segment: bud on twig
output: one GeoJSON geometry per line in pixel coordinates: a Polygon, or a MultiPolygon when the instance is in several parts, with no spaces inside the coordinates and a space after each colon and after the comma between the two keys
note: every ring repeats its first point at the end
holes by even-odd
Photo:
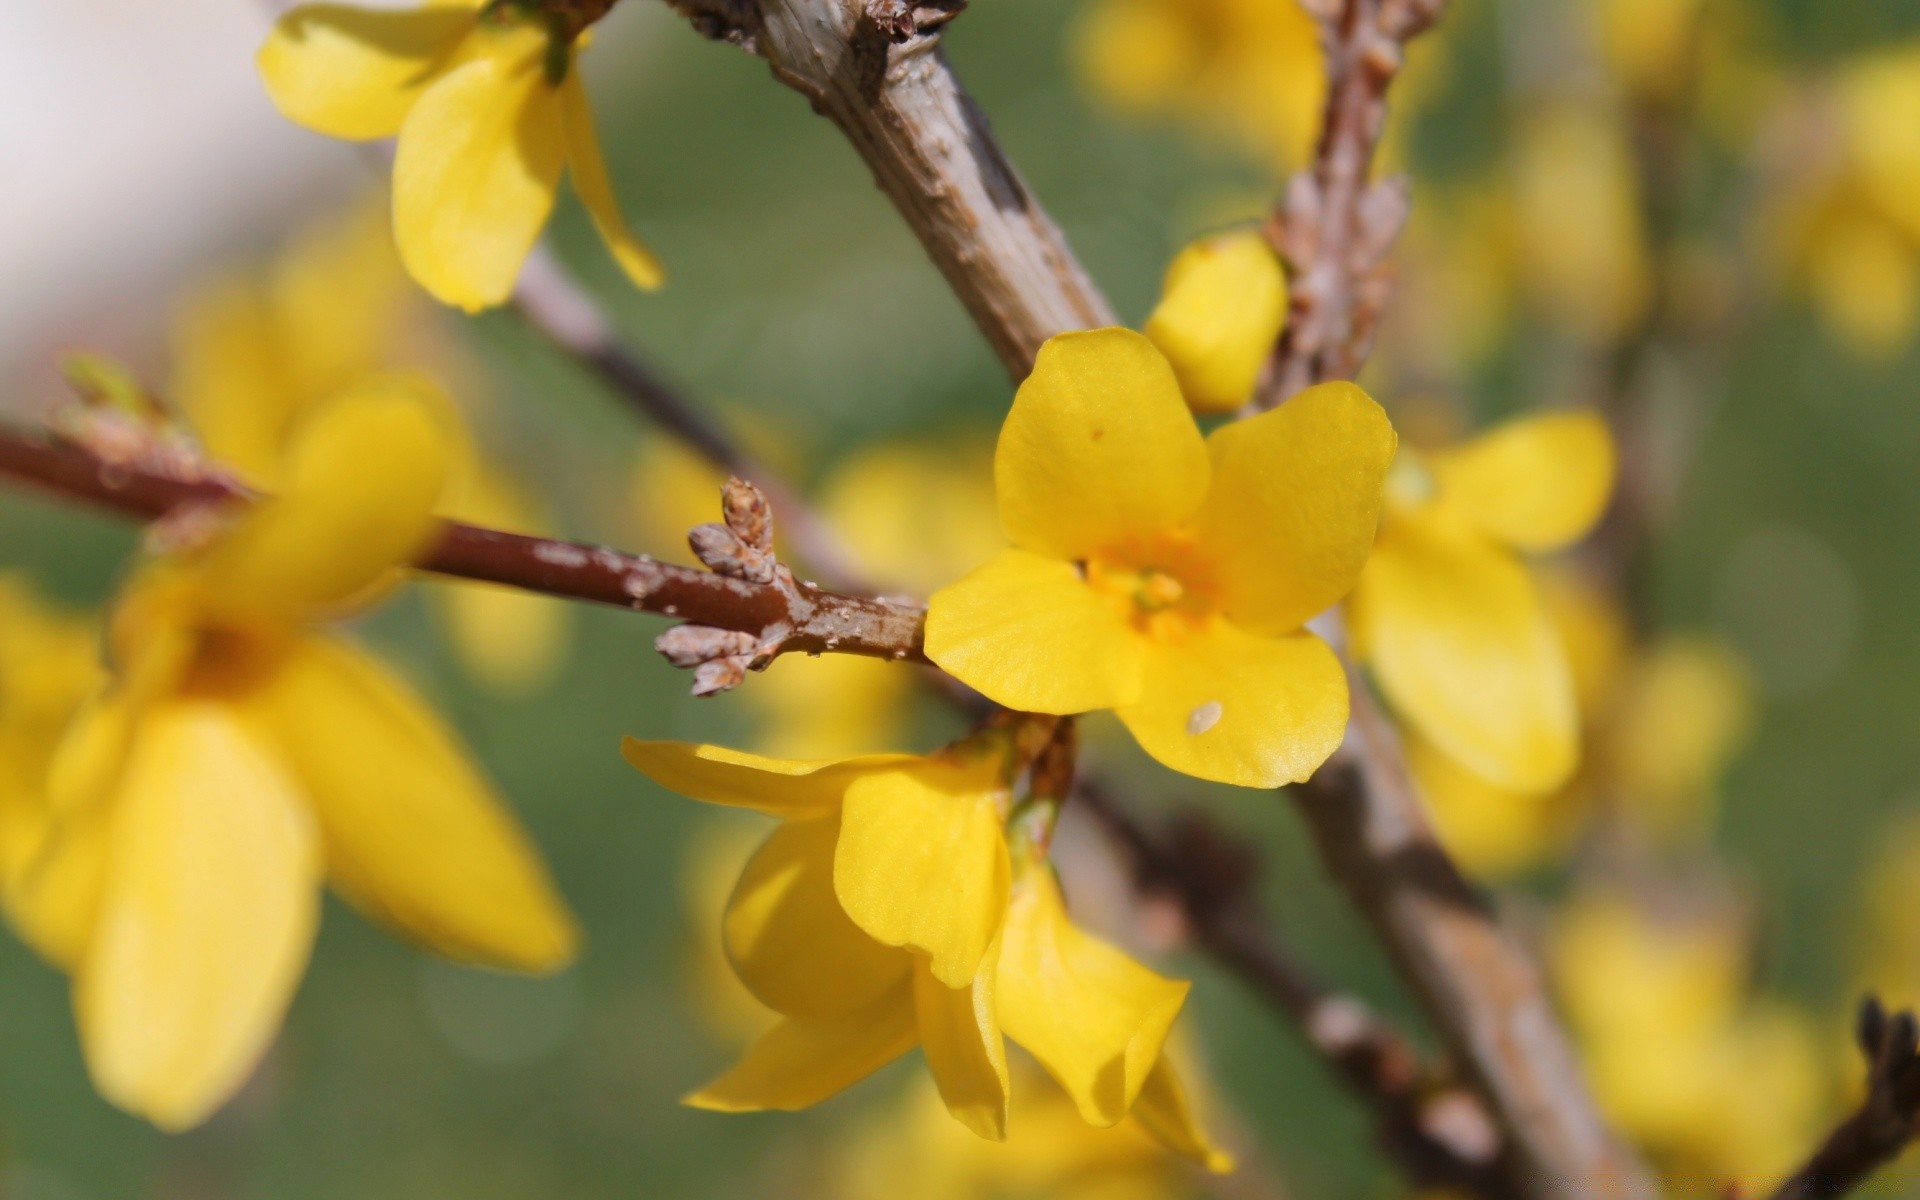
{"type": "Polygon", "coordinates": [[[691,693],[694,697],[703,697],[731,690],[744,681],[747,660],[737,657],[730,657],[702,663],[696,668],[691,693]]]}
{"type": "Polygon", "coordinates": [[[758,640],[753,634],[690,624],[682,624],[669,629],[657,636],[654,643],[656,649],[675,667],[691,668],[717,659],[751,655],[758,648],[758,640]]]}
{"type": "Polygon", "coordinates": [[[722,490],[722,510],[726,525],[749,547],[769,554],[773,552],[773,523],[771,509],[764,495],[752,483],[731,476],[722,490]]]}

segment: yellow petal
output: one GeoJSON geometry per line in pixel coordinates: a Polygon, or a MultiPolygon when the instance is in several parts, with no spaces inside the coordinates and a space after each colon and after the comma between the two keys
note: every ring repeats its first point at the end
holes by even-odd
{"type": "Polygon", "coordinates": [[[172,355],[175,366],[168,397],[179,403],[209,455],[255,487],[277,488],[287,429],[303,396],[289,384],[279,350],[277,332],[255,288],[246,279],[224,278],[200,288],[180,307],[172,329],[172,355]]]}
{"type": "Polygon", "coordinates": [[[577,66],[569,71],[559,90],[568,166],[575,190],[615,260],[636,286],[648,290],[657,289],[665,280],[660,264],[628,227],[618,205],[595,130],[590,104],[577,66]]]}
{"type": "Polygon", "coordinates": [[[356,599],[418,553],[439,530],[433,513],[446,476],[447,450],[434,401],[421,380],[396,376],[370,380],[319,410],[302,426],[291,449],[285,491],[259,505],[228,535],[209,548],[203,560],[208,605],[228,619],[283,621],[313,617],[356,599]]]}
{"type": "Polygon", "coordinates": [[[963,987],[972,980],[999,928],[1006,909],[1010,869],[1003,829],[1007,796],[997,759],[964,766],[931,760],[906,769],[866,775],[847,787],[833,871],[834,890],[851,920],[880,943],[918,950],[929,957],[931,974],[948,988],[963,987]]]}
{"type": "Polygon", "coordinates": [[[261,702],[274,739],[309,791],[324,835],[332,881],[353,903],[409,938],[453,959],[530,971],[550,971],[573,959],[579,932],[531,842],[451,732],[419,698],[367,653],[332,639],[307,637],[292,648],[261,694],[261,702]]]}
{"type": "Polygon", "coordinates": [[[1221,1175],[1232,1172],[1236,1165],[1233,1156],[1215,1144],[1195,1117],[1184,1086],[1168,1055],[1162,1053],[1149,1074],[1131,1111],[1132,1115],[1147,1132],[1169,1150],[1191,1160],[1210,1172],[1221,1175]]]}
{"type": "Polygon", "coordinates": [[[882,996],[898,992],[909,970],[909,955],[873,940],[850,920],[835,897],[833,882],[834,846],[841,832],[838,820],[830,817],[786,822],[774,831],[746,864],[727,906],[722,928],[727,954],[742,982],[763,1003],[783,1014],[809,1020],[833,1019],[865,1009],[882,996]]]}
{"type": "Polygon", "coordinates": [[[1288,300],[1285,277],[1278,259],[1261,232],[1249,230],[1199,240],[1183,249],[1167,270],[1159,303],[1145,324],[1144,333],[1170,361],[1189,405],[1198,412],[1219,413],[1235,410],[1248,401],[1284,324],[1288,300]]]}
{"type": "Polygon", "coordinates": [[[896,769],[920,761],[915,755],[879,754],[836,760],[810,761],[780,759],[709,745],[624,738],[621,751],[630,765],[664,788],[699,801],[749,809],[784,818],[802,818],[837,813],[848,784],[866,773],[896,769]]]}
{"type": "Polygon", "coordinates": [[[477,23],[472,5],[434,5],[406,11],[382,11],[349,4],[305,4],[281,16],[255,59],[273,103],[288,119],[334,137],[361,140],[392,136],[399,131],[411,107],[477,23]]]}
{"type": "Polygon", "coordinates": [[[500,695],[520,696],[537,691],[550,680],[561,666],[568,639],[571,610],[553,598],[504,586],[464,582],[434,589],[454,647],[464,668],[481,684],[500,695]]]}
{"type": "Polygon", "coordinates": [[[1281,633],[1295,629],[1351,591],[1372,547],[1380,512],[1383,484],[1398,441],[1382,409],[1356,385],[1332,381],[1303,391],[1269,413],[1223,426],[1208,438],[1214,480],[1198,525],[1200,543],[1217,564],[1220,606],[1236,624],[1253,633],[1281,633]]]}
{"type": "Polygon", "coordinates": [[[1042,346],[1028,379],[1020,386],[999,438],[995,459],[995,479],[1002,525],[1010,540],[1025,550],[1059,559],[1077,560],[1179,527],[1198,509],[1207,489],[1209,469],[1204,443],[1187,410],[1169,364],[1147,339],[1127,329],[1110,328],[1055,336],[1042,346]]]}
{"type": "Polygon", "coordinates": [[[1578,827],[1582,813],[1577,797],[1560,792],[1547,795],[1527,794],[1500,787],[1460,765],[1425,738],[1411,731],[1402,739],[1408,767],[1430,811],[1442,843],[1467,873],[1477,879],[1503,880],[1537,867],[1564,849],[1578,827]]]}
{"type": "Polygon", "coordinates": [[[995,1016],[994,989],[995,967],[988,962],[966,987],[949,988],[928,970],[925,961],[916,958],[913,976],[913,998],[923,1053],[948,1111],[966,1127],[982,1137],[999,1142],[1006,1139],[1010,1086],[1002,1035],[995,1016]]]}
{"type": "Polygon", "coordinates": [[[1353,628],[1357,644],[1394,708],[1437,746],[1475,772],[1512,791],[1543,793],[1563,783],[1577,763],[1578,722],[1565,649],[1524,566],[1509,552],[1441,513],[1428,512],[1396,517],[1383,524],[1379,543],[1352,601],[1353,628]]]}
{"type": "Polygon", "coordinates": [[[104,883],[111,807],[102,805],[71,810],[58,816],[16,876],[6,881],[5,900],[7,914],[21,938],[50,962],[70,972],[77,969],[96,921],[104,883]]]}
{"type": "Polygon", "coordinates": [[[722,1112],[803,1109],[828,1098],[889,1063],[913,1047],[917,1038],[915,1009],[905,982],[865,1010],[824,1022],[792,1018],[782,1020],[757,1039],[729,1071],[682,1101],[691,1107],[722,1112]]]}
{"type": "Polygon", "coordinates": [[[1615,475],[1615,444],[1604,420],[1592,411],[1540,414],[1509,421],[1455,449],[1427,456],[1442,499],[1487,533],[1524,551],[1547,551],[1560,548],[1583,536],[1603,514],[1612,492],[1615,475]]]}
{"type": "Polygon", "coordinates": [[[400,256],[413,278],[442,302],[471,311],[499,304],[509,297],[520,269],[552,209],[567,151],[560,94],[543,76],[546,32],[529,24],[491,36],[489,49],[435,81],[417,100],[400,130],[394,166],[394,229],[400,256]]]}
{"type": "Polygon", "coordinates": [[[1085,1120],[1101,1127],[1115,1125],[1132,1107],[1191,986],[1159,976],[1111,946],[1085,934],[1070,922],[1050,868],[1042,864],[1029,868],[1016,883],[1004,933],[997,989],[1000,1022],[1007,1035],[1034,1055],[1070,1096],[1085,1120]]]}
{"type": "Polygon", "coordinates": [[[943,669],[996,702],[1019,711],[1066,714],[1111,707],[1129,702],[1139,695],[1142,651],[1124,613],[1090,587],[1074,565],[1021,550],[1009,550],[932,596],[926,621],[925,643],[928,656],[943,669]]]}
{"type": "Polygon", "coordinates": [[[196,1125],[238,1088],[263,1053],[280,1022],[307,958],[318,918],[319,844],[309,814],[284,766],[222,705],[174,701],[146,712],[119,791],[98,922],[76,981],[75,1003],[88,1065],[98,1088],[109,1100],[172,1131],[196,1125]]]}
{"type": "Polygon", "coordinates": [[[1148,644],[1141,699],[1116,711],[1143,749],[1166,766],[1194,777],[1250,787],[1272,788],[1307,779],[1341,743],[1348,715],[1346,675],[1328,645],[1306,631],[1277,637],[1257,637],[1216,618],[1197,628],[1169,632],[1171,637],[1148,644]]]}

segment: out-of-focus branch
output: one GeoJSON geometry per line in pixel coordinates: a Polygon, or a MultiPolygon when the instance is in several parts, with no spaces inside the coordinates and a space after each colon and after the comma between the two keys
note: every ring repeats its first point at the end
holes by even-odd
{"type": "Polygon", "coordinates": [[[1373,161],[1386,121],[1388,88],[1403,64],[1406,44],[1439,18],[1446,0],[1301,0],[1319,23],[1329,91],[1320,137],[1310,167],[1292,177],[1271,228],[1275,246],[1291,266],[1290,316],[1253,409],[1270,409],[1314,381],[1354,377],[1367,356],[1393,281],[1387,256],[1409,213],[1409,191],[1404,178],[1371,179],[1373,161]]]}
{"type": "Polygon", "coordinates": [[[1397,746],[1394,732],[1358,673],[1351,679],[1352,715],[1346,742],[1336,756],[1295,793],[1328,868],[1377,929],[1458,1062],[1469,1073],[1506,1137],[1501,1170],[1519,1195],[1557,1200],[1640,1200],[1656,1194],[1644,1170],[1602,1124],[1536,969],[1441,848],[1397,746]]]}
{"type": "Polygon", "coordinates": [[[1855,1037],[1867,1064],[1866,1095],[1857,1110],[1837,1125],[1803,1166],[1772,1194],[1772,1200],[1834,1200],[1850,1193],[1879,1168],[1895,1159],[1920,1132],[1920,1026],[1910,1010],[1889,1015],[1876,998],[1868,995],[1861,1003],[1855,1037]]]}
{"type": "Polygon", "coordinates": [[[1309,1045],[1374,1114],[1378,1139],[1414,1185],[1458,1189],[1493,1200],[1520,1196],[1497,1171],[1502,1135],[1477,1095],[1429,1070],[1406,1038],[1356,998],[1328,991],[1278,937],[1251,891],[1258,862],[1250,852],[1196,813],[1162,829],[1150,828],[1096,781],[1086,782],[1076,796],[1122,851],[1141,893],[1164,896],[1177,903],[1192,940],[1292,1021],[1309,1045]]]}
{"type": "Polygon", "coordinates": [[[999,147],[986,120],[949,68],[940,45],[940,31],[964,0],[671,0],[705,34],[738,43],[766,59],[778,80],[801,93],[849,139],[1015,379],[1024,379],[1041,344],[1056,333],[1115,324],[1111,308],[999,147]]]}
{"type": "MultiPolygon", "coordinates": [[[[676,665],[691,666],[741,655],[757,666],[781,653],[845,653],[925,663],[922,642],[923,611],[916,606],[828,591],[795,580],[786,568],[770,561],[752,574],[700,570],[586,544],[530,536],[448,521],[437,541],[415,565],[433,574],[498,584],[557,597],[618,606],[678,618],[697,628],[736,635],[732,640],[707,646],[716,653],[697,658],[688,636],[663,635],[661,649],[676,665]]],[[[78,447],[0,429],[0,475],[138,519],[160,520],[180,510],[249,500],[238,486],[216,477],[166,472],[150,464],[106,460],[78,447]]]]}
{"type": "Polygon", "coordinates": [[[869,591],[844,546],[811,507],[786,484],[618,335],[596,301],[543,246],[530,255],[514,293],[512,310],[549,344],[590,371],[633,408],[720,469],[736,477],[755,480],[781,514],[785,541],[813,574],[847,591],[869,591]]]}

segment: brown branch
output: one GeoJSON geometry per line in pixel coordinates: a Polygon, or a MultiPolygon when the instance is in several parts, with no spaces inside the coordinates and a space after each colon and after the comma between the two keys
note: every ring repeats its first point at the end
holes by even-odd
{"type": "Polygon", "coordinates": [[[1437,840],[1384,714],[1356,671],[1351,679],[1352,717],[1344,747],[1295,795],[1330,871],[1377,929],[1454,1056],[1474,1080],[1508,1139],[1502,1168],[1520,1195],[1561,1200],[1648,1198],[1656,1193],[1644,1169],[1603,1127],[1534,965],[1467,882],[1437,840]]]}
{"type": "Polygon", "coordinates": [[[1270,409],[1309,384],[1327,379],[1354,377],[1365,360],[1393,281],[1387,256],[1407,217],[1410,199],[1405,179],[1371,180],[1373,158],[1385,126],[1388,88],[1402,66],[1406,43],[1437,21],[1446,0],[1302,0],[1319,21],[1329,90],[1321,134],[1309,169],[1292,177],[1274,222],[1274,243],[1291,268],[1290,316],[1253,409],[1270,409]]]}
{"type": "Polygon", "coordinates": [[[806,96],[815,109],[838,126],[868,166],[1016,381],[1025,377],[1041,344],[1056,333],[1115,324],[1113,311],[997,144],[984,117],[952,73],[941,50],[939,29],[961,5],[951,0],[910,4],[892,0],[669,0],[704,33],[743,45],[766,59],[778,80],[806,96]]]}
{"type": "MultiPolygon", "coordinates": [[[[782,566],[761,581],[677,565],[587,544],[524,535],[448,521],[435,545],[415,564],[420,570],[443,576],[493,583],[567,599],[618,606],[681,619],[693,625],[753,636],[753,665],[760,665],[781,653],[847,653],[923,663],[922,636],[923,611],[916,606],[828,591],[798,581],[782,566]]],[[[142,463],[111,463],[79,447],[0,428],[0,474],[134,519],[159,520],[180,510],[249,499],[236,485],[215,477],[171,474],[142,463]]],[[[670,642],[662,651],[674,658],[670,642]]]]}
{"type": "Polygon", "coordinates": [[[1847,1195],[1879,1168],[1895,1159],[1920,1132],[1920,1025],[1910,1010],[1889,1015],[1871,994],[1861,1002],[1855,1036],[1867,1065],[1867,1093],[1859,1108],[1835,1127],[1804,1165],[1772,1194],[1772,1200],[1830,1200],[1847,1195]]]}
{"type": "Polygon", "coordinates": [[[1502,1135],[1477,1095],[1429,1070],[1410,1041],[1356,998],[1328,991],[1277,937],[1253,893],[1257,857],[1197,813],[1189,812],[1164,829],[1149,828],[1097,782],[1084,783],[1076,797],[1124,853],[1140,893],[1166,897],[1178,904],[1193,941],[1286,1016],[1340,1079],[1375,1115],[1377,1139],[1414,1185],[1458,1189],[1495,1200],[1519,1196],[1496,1170],[1502,1135]]]}

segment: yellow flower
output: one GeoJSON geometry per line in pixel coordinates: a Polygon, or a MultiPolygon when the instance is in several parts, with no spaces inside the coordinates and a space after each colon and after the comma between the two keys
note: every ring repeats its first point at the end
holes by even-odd
{"type": "Polygon", "coordinates": [[[1594,343],[1607,343],[1623,335],[1643,314],[1652,296],[1652,271],[1640,203],[1637,171],[1624,122],[1618,113],[1596,105],[1561,102],[1537,106],[1518,124],[1511,170],[1517,235],[1516,264],[1527,290],[1553,320],[1594,343]]]}
{"type": "MultiPolygon", "coordinates": [[[[305,417],[346,389],[401,360],[417,340],[419,305],[394,256],[391,236],[380,214],[368,210],[314,227],[258,272],[229,272],[195,289],[181,306],[171,337],[176,371],[169,390],[212,458],[256,488],[277,490],[289,447],[305,417]]],[[[477,680],[499,692],[528,691],[550,676],[565,652],[569,615],[564,605],[539,595],[479,584],[435,587],[432,592],[460,661],[477,680]]],[[[447,417],[454,455],[439,515],[522,532],[539,533],[544,525],[537,506],[483,455],[446,398],[436,398],[447,417]]]]}
{"type": "Polygon", "coordinates": [[[11,574],[0,576],[0,894],[11,907],[15,888],[42,845],[47,830],[46,777],[51,759],[68,723],[105,677],[98,660],[96,623],[50,607],[24,580],[11,574]]]}
{"type": "Polygon", "coordinates": [[[353,391],[307,418],[282,474],[282,490],[200,544],[147,565],[119,601],[109,635],[117,676],[72,726],[53,766],[50,788],[55,834],[16,891],[15,912],[31,942],[74,975],[75,1007],[90,1072],[106,1098],[171,1130],[195,1125],[237,1088],[268,1045],[299,977],[316,930],[322,877],[361,908],[441,954],[525,970],[552,970],[572,957],[577,932],[524,835],[430,709],[369,656],[312,625],[364,605],[430,537],[448,463],[432,406],[390,380],[353,391]]]}
{"type": "Polygon", "coordinates": [[[1651,834],[1669,839],[1679,834],[1698,832],[1712,814],[1713,788],[1745,740],[1753,721],[1753,684],[1741,661],[1720,642],[1697,636],[1671,636],[1646,649],[1627,674],[1606,729],[1600,753],[1606,757],[1609,791],[1622,810],[1651,834]]]}
{"type": "Polygon", "coordinates": [[[1087,1126],[1067,1096],[1026,1063],[1015,1063],[1012,1070],[1016,1096],[1008,1140],[997,1144],[966,1135],[948,1116],[931,1089],[918,1089],[904,1102],[891,1102],[872,1118],[853,1126],[833,1149],[831,1194],[841,1200],[891,1200],[905,1194],[920,1200],[1005,1200],[1009,1197],[1046,1197],[1050,1200],[1169,1200],[1199,1196],[1193,1179],[1162,1153],[1134,1115],[1111,1130],[1087,1126]]]}
{"type": "Polygon", "coordinates": [[[1261,416],[1230,424],[1202,439],[1164,357],[1138,333],[1109,329],[1054,337],[1043,347],[1003,426],[994,462],[998,506],[1012,548],[932,598],[925,631],[928,656],[960,680],[1010,709],[1059,714],[1113,708],[1144,750],[1170,767],[1200,778],[1271,788],[1306,778],[1338,746],[1347,720],[1346,683],[1335,655],[1302,625],[1351,589],[1371,545],[1396,436],[1378,406],[1351,383],[1320,384],[1261,416]]]}
{"type": "Polygon", "coordinates": [[[1072,925],[1050,868],[1032,853],[1010,854],[1005,834],[1013,766],[1004,742],[991,733],[933,756],[876,755],[826,762],[782,761],[716,747],[628,739],[622,748],[629,762],[663,787],[707,802],[756,810],[782,819],[740,876],[723,923],[729,957],[748,990],[782,1017],[729,1071],[687,1099],[692,1106],[730,1112],[803,1108],[830,1097],[919,1045],[949,1112],[977,1134],[996,1140],[1006,1137],[1010,1088],[1003,1033],[1038,1058],[1089,1123],[1109,1127],[1132,1111],[1173,1148],[1203,1158],[1218,1154],[1194,1125],[1182,1088],[1159,1053],[1190,985],[1164,979],[1072,925]]]}
{"type": "Polygon", "coordinates": [[[1355,644],[1398,713],[1434,745],[1481,777],[1510,790],[1538,794],[1556,788],[1569,777],[1578,760],[1578,714],[1566,652],[1521,553],[1555,550],[1584,535],[1605,508],[1614,477],[1614,446],[1604,423],[1592,413],[1561,413],[1514,420],[1460,446],[1421,456],[1404,453],[1390,480],[1376,548],[1348,604],[1355,644]]]}
{"type": "Polygon", "coordinates": [[[510,5],[466,0],[437,0],[414,10],[386,11],[333,3],[303,4],[281,17],[257,58],[269,95],[286,117],[327,135],[359,141],[397,136],[392,213],[397,243],[408,272],[439,300],[473,312],[505,301],[555,202],[561,173],[570,171],[575,190],[619,265],[638,286],[650,289],[662,282],[659,265],[625,225],[614,196],[575,59],[579,43],[510,5]]]}
{"type": "Polygon", "coordinates": [[[1597,890],[1570,902],[1554,935],[1552,959],[1559,988],[1601,1106],[1616,1125],[1653,1152],[1674,1182],[1716,1179],[1716,1196],[1731,1178],[1762,1184],[1787,1169],[1811,1142],[1826,1084],[1815,1040],[1803,1017],[1774,1003],[1744,1000],[1741,985],[1748,971],[1738,929],[1713,916],[1647,912],[1619,893],[1597,890]]]}
{"type": "Polygon", "coordinates": [[[1325,91],[1325,70],[1315,23],[1294,0],[1099,0],[1089,6],[1074,45],[1080,73],[1098,97],[1129,114],[1171,114],[1249,145],[1275,170],[1304,161],[1317,130],[1325,91]]]}
{"type": "Polygon", "coordinates": [[[1920,43],[1878,51],[1846,66],[1832,83],[1832,108],[1839,132],[1824,170],[1799,171],[1762,224],[1761,232],[1779,263],[1803,283],[1819,317],[1856,355],[1886,361],[1905,349],[1920,323],[1920,199],[1920,131],[1920,88],[1914,72],[1920,64],[1920,43]]]}
{"type": "Polygon", "coordinates": [[[1142,330],[1170,362],[1191,408],[1202,413],[1230,412],[1247,403],[1284,325],[1288,302],[1285,276],[1279,261],[1262,232],[1247,230],[1203,239],[1184,248],[1168,269],[1159,303],[1142,330]]]}

